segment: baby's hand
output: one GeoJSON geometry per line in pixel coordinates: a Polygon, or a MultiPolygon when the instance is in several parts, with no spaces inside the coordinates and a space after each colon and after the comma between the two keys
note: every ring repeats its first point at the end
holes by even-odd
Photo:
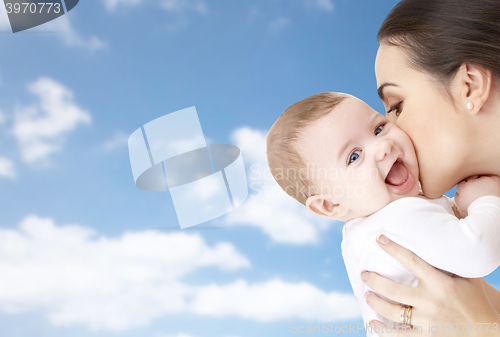
{"type": "Polygon", "coordinates": [[[454,198],[456,203],[460,209],[462,213],[467,213],[467,209],[473,201],[480,197],[488,195],[500,196],[500,176],[474,176],[466,179],[460,182],[457,186],[456,193],[454,198]]]}

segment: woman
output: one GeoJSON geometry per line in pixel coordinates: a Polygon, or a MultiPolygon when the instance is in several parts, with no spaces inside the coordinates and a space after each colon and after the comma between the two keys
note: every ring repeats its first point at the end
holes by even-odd
{"type": "MultiPolygon", "coordinates": [[[[435,198],[443,194],[462,180],[475,175],[500,175],[500,2],[496,0],[402,0],[391,12],[384,22],[378,34],[380,45],[375,66],[379,94],[387,111],[387,117],[403,129],[413,141],[419,162],[422,190],[427,197],[435,198]]],[[[412,253],[383,237],[378,244],[401,262],[419,279],[419,286],[415,288],[400,286],[374,273],[363,273],[362,278],[369,287],[392,300],[412,307],[411,311],[401,306],[387,302],[370,292],[367,297],[368,304],[381,315],[397,322],[410,314],[413,326],[423,326],[422,335],[436,335],[436,326],[440,335],[447,336],[453,333],[488,335],[500,335],[500,293],[481,279],[465,279],[448,276],[430,266],[412,253]],[[496,323],[497,328],[483,326],[481,331],[479,323],[496,323]],[[465,329],[460,323],[478,323],[465,329]]],[[[379,332],[379,336],[391,336],[395,333],[379,332]]],[[[372,327],[381,327],[381,322],[371,322],[372,327]]]]}

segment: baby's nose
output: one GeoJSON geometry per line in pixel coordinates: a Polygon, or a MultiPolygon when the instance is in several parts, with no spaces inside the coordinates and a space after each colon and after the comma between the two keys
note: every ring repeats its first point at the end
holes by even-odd
{"type": "Polygon", "coordinates": [[[388,153],[389,155],[393,149],[394,145],[393,141],[388,139],[385,139],[380,142],[378,146],[379,146],[376,153],[376,158],[374,158],[378,161],[382,161],[388,153]]]}

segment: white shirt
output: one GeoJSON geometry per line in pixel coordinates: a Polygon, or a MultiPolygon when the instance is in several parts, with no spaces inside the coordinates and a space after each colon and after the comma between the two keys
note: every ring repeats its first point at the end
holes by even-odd
{"type": "MultiPolygon", "coordinates": [[[[359,217],[346,222],[343,229],[342,253],[351,285],[359,303],[365,325],[373,319],[379,320],[388,327],[395,328],[403,325],[385,319],[369,307],[363,295],[369,290],[373,291],[362,282],[360,274],[366,270],[375,272],[400,284],[416,287],[419,281],[404,266],[382,250],[376,242],[376,236],[383,234],[393,241],[412,251],[424,260],[435,267],[463,277],[475,278],[484,276],[495,270],[500,264],[500,198],[495,196],[485,196],[477,199],[468,207],[468,216],[460,220],[456,218],[451,207],[451,200],[446,197],[428,199],[422,196],[398,199],[379,211],[367,217],[359,217]]],[[[368,337],[372,334],[367,328],[368,337]]]]}

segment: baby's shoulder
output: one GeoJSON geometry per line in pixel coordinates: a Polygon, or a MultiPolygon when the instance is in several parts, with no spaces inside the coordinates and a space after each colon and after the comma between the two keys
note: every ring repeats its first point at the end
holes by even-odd
{"type": "Polygon", "coordinates": [[[392,202],[377,212],[369,216],[370,220],[376,223],[381,223],[385,226],[392,226],[391,223],[399,223],[402,221],[419,221],[435,214],[447,213],[454,215],[452,205],[447,197],[442,197],[434,199],[430,199],[423,196],[419,196],[415,197],[407,197],[396,200],[392,202]]]}
{"type": "Polygon", "coordinates": [[[433,209],[437,209],[436,206],[439,206],[446,209],[450,208],[453,203],[451,199],[445,196],[440,197],[432,199],[428,198],[420,194],[415,197],[405,197],[394,201],[390,203],[378,212],[373,214],[376,214],[382,211],[384,212],[398,210],[405,210],[417,208],[417,209],[424,208],[433,209]]]}

